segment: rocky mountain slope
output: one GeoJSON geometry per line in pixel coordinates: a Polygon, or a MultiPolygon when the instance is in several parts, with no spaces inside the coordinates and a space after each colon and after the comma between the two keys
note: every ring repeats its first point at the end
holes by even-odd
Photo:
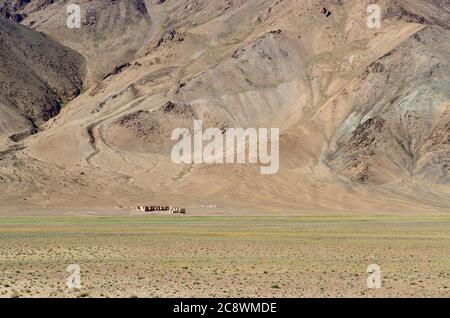
{"type": "Polygon", "coordinates": [[[16,143],[9,141],[0,157],[1,204],[11,211],[116,211],[130,210],[134,205],[156,201],[166,204],[186,206],[194,213],[397,213],[450,212],[450,140],[449,115],[450,5],[446,0],[420,0],[376,1],[382,11],[381,28],[369,28],[367,24],[369,1],[343,0],[251,0],[115,1],[75,1],[82,9],[84,23],[78,31],[64,27],[66,1],[28,1],[16,3],[6,16],[56,39],[81,53],[87,59],[88,89],[64,108],[60,115],[44,124],[42,132],[16,143]],[[280,129],[280,172],[271,176],[260,175],[257,165],[175,165],[170,158],[172,129],[192,126],[194,119],[203,119],[205,127],[272,127],[280,129]]]}
{"type": "Polygon", "coordinates": [[[43,34],[37,33],[18,24],[0,18],[0,111],[1,115],[0,122],[0,135],[11,134],[37,128],[41,124],[59,113],[62,103],[74,98],[80,93],[83,84],[84,60],[81,55],[65,47],[43,34]]]}
{"type": "Polygon", "coordinates": [[[105,75],[118,64],[125,63],[138,51],[151,35],[151,23],[146,6],[143,0],[120,0],[116,1],[106,0],[99,0],[93,1],[87,0],[75,1],[55,0],[51,1],[43,0],[26,1],[20,0],[2,0],[0,4],[0,16],[3,8],[4,16],[8,16],[35,30],[46,33],[61,43],[81,53],[89,62],[87,77],[89,83],[94,82],[105,75]],[[66,24],[69,17],[67,10],[69,4],[78,4],[81,9],[81,28],[69,29],[66,24]]]}

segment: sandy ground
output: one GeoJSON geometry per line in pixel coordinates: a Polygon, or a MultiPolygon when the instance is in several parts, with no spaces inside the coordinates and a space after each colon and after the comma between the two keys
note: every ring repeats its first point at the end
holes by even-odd
{"type": "Polygon", "coordinates": [[[0,296],[6,297],[316,297],[448,297],[450,293],[450,218],[446,216],[398,217],[390,216],[378,217],[197,217],[141,216],[130,217],[33,217],[1,218],[0,223],[0,296]],[[367,267],[371,264],[380,264],[382,276],[382,289],[367,289],[367,267]],[[81,269],[82,287],[78,290],[69,290],[66,285],[69,274],[66,269],[69,264],[78,264],[81,269]]]}

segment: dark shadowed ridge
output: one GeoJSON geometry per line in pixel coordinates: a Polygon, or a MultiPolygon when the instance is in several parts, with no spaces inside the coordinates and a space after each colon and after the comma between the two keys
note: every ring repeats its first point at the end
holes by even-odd
{"type": "Polygon", "coordinates": [[[28,126],[34,128],[58,114],[62,103],[72,99],[78,95],[82,88],[85,61],[81,55],[74,51],[61,45],[47,36],[29,29],[17,23],[0,18],[0,111],[4,117],[14,118],[22,123],[16,127],[11,121],[7,125],[0,125],[0,134],[20,132],[28,120],[28,126]]]}

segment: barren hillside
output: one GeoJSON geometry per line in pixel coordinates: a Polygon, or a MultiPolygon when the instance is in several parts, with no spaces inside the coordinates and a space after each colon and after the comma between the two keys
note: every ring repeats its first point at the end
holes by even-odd
{"type": "MultiPolygon", "coordinates": [[[[65,25],[67,1],[0,1],[0,12],[6,17],[45,34],[82,54],[87,61],[88,87],[81,95],[64,107],[61,114],[47,122],[39,133],[17,142],[9,140],[0,152],[0,206],[3,212],[130,212],[135,205],[151,202],[183,206],[197,214],[238,213],[306,214],[315,213],[450,213],[450,82],[449,71],[450,49],[450,5],[444,0],[376,1],[382,10],[381,28],[369,28],[367,24],[369,0],[226,0],[188,0],[114,1],[77,1],[83,12],[81,29],[68,29],[65,25]],[[175,142],[169,139],[174,128],[192,128],[194,119],[202,119],[206,127],[225,129],[231,127],[271,127],[280,129],[280,171],[274,175],[261,175],[256,165],[176,165],[171,161],[170,151],[175,142]]],[[[3,121],[7,125],[16,114],[6,114],[3,121]]]]}
{"type": "Polygon", "coordinates": [[[42,0],[24,1],[12,0],[14,1],[4,0],[0,2],[0,17],[3,8],[4,12],[10,12],[2,15],[8,16],[35,30],[46,33],[63,44],[81,53],[89,61],[87,77],[89,83],[93,82],[104,76],[117,65],[128,61],[142,46],[152,34],[151,22],[147,9],[143,0],[121,0],[117,1],[105,0],[92,1],[88,0],[70,1],[62,0],[50,1],[42,0]],[[68,17],[67,8],[69,4],[79,4],[82,16],[80,29],[69,29],[66,22],[68,17]],[[13,18],[20,15],[19,19],[13,18]]]}
{"type": "Polygon", "coordinates": [[[84,60],[81,55],[65,47],[44,35],[33,31],[18,24],[0,18],[0,58],[1,62],[0,73],[0,137],[7,137],[16,133],[22,133],[30,129],[35,129],[41,124],[58,114],[61,108],[61,104],[76,97],[82,89],[84,73],[84,60]]]}

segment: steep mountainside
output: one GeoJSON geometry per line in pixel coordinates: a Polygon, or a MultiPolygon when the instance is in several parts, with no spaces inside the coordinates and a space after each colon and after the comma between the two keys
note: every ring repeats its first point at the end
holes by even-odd
{"type": "Polygon", "coordinates": [[[450,98],[450,70],[448,62],[450,54],[450,46],[447,40],[450,35],[449,31],[429,27],[422,30],[406,40],[397,48],[370,65],[360,79],[361,85],[351,93],[355,97],[352,112],[332,140],[333,147],[328,150],[328,158],[334,167],[361,182],[368,182],[372,181],[387,182],[395,178],[424,177],[435,182],[449,183],[450,143],[450,132],[449,128],[450,114],[449,104],[450,98]],[[353,125],[358,122],[356,130],[353,125]]]}
{"type": "Polygon", "coordinates": [[[11,211],[95,211],[130,210],[134,205],[150,202],[188,207],[194,213],[399,213],[450,213],[450,76],[450,4],[444,0],[380,0],[381,28],[369,28],[367,23],[369,0],[226,0],[74,1],[82,7],[83,23],[80,30],[65,28],[66,1],[40,1],[10,2],[8,17],[47,34],[81,53],[87,60],[89,89],[66,106],[60,115],[43,125],[42,132],[17,143],[10,143],[0,156],[1,203],[11,211]],[[176,165],[171,161],[170,152],[175,142],[169,139],[174,128],[192,128],[194,119],[202,119],[205,127],[216,127],[224,131],[228,127],[271,127],[280,129],[280,171],[274,175],[261,175],[258,165],[176,165]]]}
{"type": "Polygon", "coordinates": [[[94,81],[104,76],[113,70],[115,66],[127,62],[142,46],[144,42],[148,39],[152,32],[151,23],[146,6],[143,0],[98,0],[94,1],[88,0],[71,1],[59,0],[48,1],[44,0],[25,1],[21,0],[0,0],[0,13],[2,7],[14,9],[4,10],[11,13],[5,14],[33,29],[44,32],[65,45],[77,51],[88,59],[88,71],[87,76],[88,82],[94,81]],[[70,29],[66,26],[69,15],[67,9],[69,4],[76,4],[80,6],[81,12],[81,29],[70,29]]]}
{"type": "Polygon", "coordinates": [[[59,113],[62,103],[76,97],[80,92],[83,84],[84,60],[79,54],[65,47],[44,35],[33,31],[18,24],[0,18],[0,111],[2,115],[0,119],[0,135],[23,131],[41,124],[59,113]]]}

